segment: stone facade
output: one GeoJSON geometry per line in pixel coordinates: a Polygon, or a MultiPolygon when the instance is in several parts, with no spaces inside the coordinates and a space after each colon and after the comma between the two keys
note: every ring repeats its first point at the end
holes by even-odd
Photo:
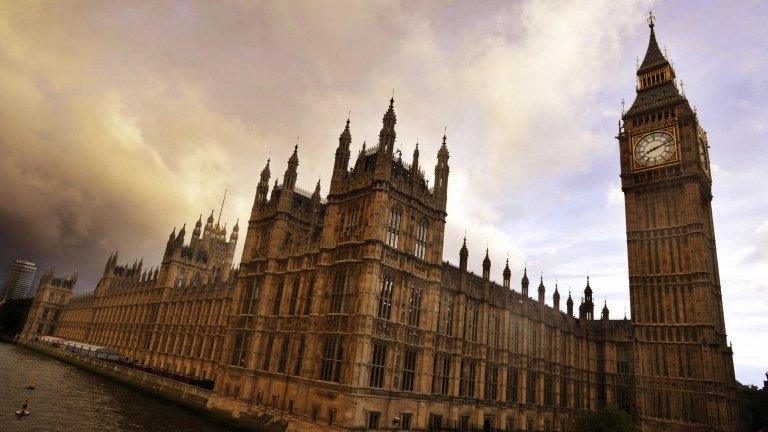
{"type": "MultiPolygon", "coordinates": [[[[529,277],[525,270],[517,290],[506,262],[501,284],[491,281],[491,262],[486,249],[481,276],[468,271],[469,250],[464,239],[457,266],[442,260],[449,170],[447,136],[443,136],[431,182],[427,181],[417,147],[409,164],[394,150],[396,118],[393,99],[384,115],[377,146],[361,148],[353,161],[349,119],[338,140],[328,196],[321,198],[319,181],[312,193],[297,187],[299,154],[295,147],[281,180],[270,189],[270,161],[262,171],[248,224],[240,269],[231,269],[238,226],[228,242],[211,215],[201,237],[199,220],[189,245],[184,244],[184,229],[170,235],[161,267],[143,273],[141,262],[118,267],[116,254],[108,259],[104,275],[93,293],[73,298],[50,334],[117,348],[125,357],[149,366],[215,382],[207,408],[251,425],[270,419],[276,427],[292,431],[411,430],[458,430],[565,431],[576,413],[612,403],[629,412],[645,431],[723,431],[736,429],[732,351],[726,344],[710,206],[711,185],[705,135],[686,99],[673,84],[674,71],[658,50],[652,26],[648,52],[638,72],[638,95],[619,132],[623,186],[626,198],[632,319],[611,320],[606,305],[597,317],[589,278],[576,312],[570,292],[561,311],[559,287],[548,290],[541,276],[535,293],[529,293],[529,277]]],[[[40,319],[33,314],[29,328],[40,319]]]]}
{"type": "MultiPolygon", "coordinates": [[[[181,374],[194,379],[212,381],[220,354],[226,329],[226,320],[231,304],[237,273],[232,266],[239,225],[235,225],[228,241],[225,228],[215,223],[212,212],[203,228],[202,216],[196,224],[189,244],[185,244],[186,227],[182,227],[178,234],[174,230],[168,238],[161,266],[151,269],[143,269],[143,260],[134,260],[133,264],[117,265],[117,251],[108,258],[103,275],[93,292],[72,297],[73,281],[69,287],[66,308],[62,308],[54,331],[25,333],[22,337],[29,338],[39,335],[53,335],[61,338],[116,348],[125,359],[144,366],[181,374]]],[[[46,290],[39,290],[33,306],[46,299],[46,290]]],[[[36,315],[30,315],[32,321],[37,322],[36,315]]]]}

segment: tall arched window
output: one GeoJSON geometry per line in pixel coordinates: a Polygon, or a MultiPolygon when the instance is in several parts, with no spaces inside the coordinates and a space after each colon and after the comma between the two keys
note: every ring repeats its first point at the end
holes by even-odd
{"type": "Polygon", "coordinates": [[[394,248],[398,248],[399,239],[399,235],[400,225],[402,214],[402,210],[399,205],[392,206],[392,208],[387,229],[387,245],[394,248]]]}
{"type": "Polygon", "coordinates": [[[427,239],[428,223],[426,218],[422,218],[419,222],[416,233],[416,239],[415,254],[417,258],[423,259],[425,258],[426,252],[427,239]]]}

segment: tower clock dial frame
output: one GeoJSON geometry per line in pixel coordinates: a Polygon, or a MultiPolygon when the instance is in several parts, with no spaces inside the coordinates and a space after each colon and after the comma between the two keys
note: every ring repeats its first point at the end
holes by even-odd
{"type": "Polygon", "coordinates": [[[680,161],[678,137],[677,131],[675,127],[668,127],[635,134],[632,138],[631,152],[632,156],[632,165],[633,171],[638,171],[657,168],[666,165],[680,161]]]}

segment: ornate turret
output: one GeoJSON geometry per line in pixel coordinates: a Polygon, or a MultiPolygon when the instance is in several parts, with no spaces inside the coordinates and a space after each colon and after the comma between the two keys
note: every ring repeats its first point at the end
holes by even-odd
{"type": "Polygon", "coordinates": [[[297,177],[298,159],[297,150],[298,152],[298,144],[294,146],[294,150],[291,156],[288,161],[288,165],[284,175],[283,186],[283,192],[294,189],[296,182],[297,177]]]}
{"type": "Polygon", "coordinates": [[[482,263],[483,273],[483,279],[488,280],[489,280],[490,275],[491,261],[490,261],[488,248],[487,247],[486,252],[484,259],[482,263]]]}
{"type": "Polygon", "coordinates": [[[270,159],[268,158],[265,166],[262,171],[260,175],[260,180],[258,184],[257,189],[256,197],[254,203],[254,210],[265,203],[266,203],[268,195],[269,189],[269,182],[271,174],[270,169],[270,159]]]}
{"type": "Polygon", "coordinates": [[[419,168],[419,146],[418,142],[417,142],[414,149],[411,167],[411,171],[415,174],[412,178],[418,178],[419,168]]]}
{"type": "Polygon", "coordinates": [[[587,276],[587,283],[584,292],[584,308],[587,319],[594,319],[594,305],[592,295],[593,293],[590,285],[589,276],[587,276]]]}
{"type": "Polygon", "coordinates": [[[527,274],[527,267],[528,266],[524,267],[524,274],[521,280],[521,291],[522,295],[527,297],[528,295],[529,280],[527,274]]]}
{"type": "Polygon", "coordinates": [[[435,167],[434,192],[435,196],[443,203],[443,208],[445,208],[445,203],[447,199],[447,186],[449,174],[449,167],[448,162],[449,158],[449,154],[446,143],[446,135],[444,134],[441,147],[440,147],[437,157],[438,161],[435,167]]]}
{"type": "Polygon", "coordinates": [[[178,234],[177,239],[176,237],[175,244],[178,246],[182,246],[184,241],[186,232],[185,229],[186,223],[184,223],[181,229],[178,234]]]}
{"type": "Polygon", "coordinates": [[[350,127],[350,120],[348,118],[344,129],[339,138],[339,143],[336,151],[334,164],[333,179],[340,178],[345,174],[348,168],[350,153],[351,138],[350,127]]]}
{"type": "Polygon", "coordinates": [[[567,313],[569,316],[573,316],[573,307],[574,303],[572,298],[570,290],[569,291],[568,297],[566,303],[567,309],[567,313]]]}
{"type": "Polygon", "coordinates": [[[466,235],[463,240],[463,242],[462,246],[460,250],[460,266],[459,266],[461,271],[466,272],[467,270],[468,255],[468,251],[466,243],[466,235]]]}
{"type": "Polygon", "coordinates": [[[540,277],[540,283],[538,287],[538,300],[541,304],[545,302],[545,287],[543,281],[543,270],[542,273],[540,277]]]}
{"type": "Polygon", "coordinates": [[[556,281],[555,288],[553,295],[553,308],[557,310],[559,310],[560,295],[558,291],[558,285],[556,281]]]}
{"type": "Polygon", "coordinates": [[[609,320],[609,311],[607,307],[607,300],[604,301],[604,306],[602,310],[601,319],[606,320],[606,321],[609,320]]]}
{"type": "Polygon", "coordinates": [[[396,117],[393,106],[394,102],[394,98],[390,99],[389,107],[383,117],[383,121],[382,128],[379,135],[379,147],[378,152],[389,157],[393,154],[393,151],[396,135],[395,131],[396,117]]]}
{"type": "Polygon", "coordinates": [[[504,288],[510,289],[511,269],[510,271],[509,265],[509,261],[507,258],[505,265],[505,267],[503,271],[503,284],[504,288]]]}
{"type": "Polygon", "coordinates": [[[236,242],[238,238],[239,234],[239,219],[237,219],[230,236],[230,242],[236,242]]]}
{"type": "Polygon", "coordinates": [[[190,248],[195,249],[197,245],[200,238],[202,225],[202,214],[200,214],[199,218],[195,225],[195,227],[193,230],[192,237],[190,241],[190,248]]]}

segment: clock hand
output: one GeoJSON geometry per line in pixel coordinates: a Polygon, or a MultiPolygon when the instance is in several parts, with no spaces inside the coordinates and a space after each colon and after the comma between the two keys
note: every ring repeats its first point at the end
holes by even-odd
{"type": "Polygon", "coordinates": [[[647,151],[647,153],[650,153],[654,151],[664,145],[663,143],[661,144],[660,144],[647,151]]]}

